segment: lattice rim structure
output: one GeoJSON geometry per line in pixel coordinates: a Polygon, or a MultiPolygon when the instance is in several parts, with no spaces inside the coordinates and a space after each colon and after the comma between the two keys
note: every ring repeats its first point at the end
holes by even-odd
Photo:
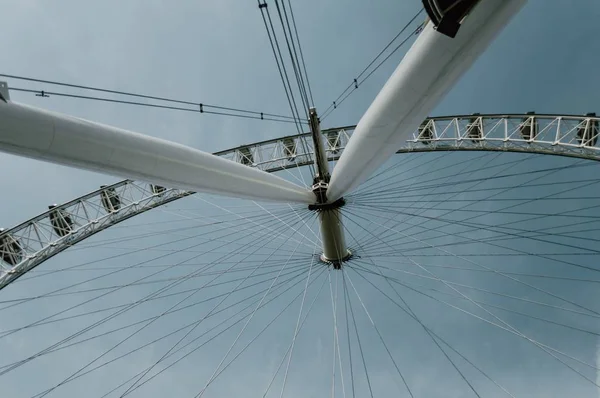
{"type": "MultiPolygon", "coordinates": [[[[10,229],[0,231],[0,290],[40,264],[77,243],[95,234],[127,219],[194,193],[176,189],[169,189],[148,183],[124,180],[54,207],[10,229]]],[[[531,113],[504,115],[468,115],[428,118],[396,153],[439,151],[494,151],[535,153],[573,157],[600,161],[600,147],[597,140],[600,135],[600,119],[591,113],[585,116],[565,115],[538,115],[531,113]]],[[[310,132],[245,145],[214,153],[218,156],[269,172],[274,172],[313,163],[314,150],[310,132]]],[[[335,161],[340,157],[356,126],[346,126],[321,131],[325,139],[328,160],[335,161]]]]}

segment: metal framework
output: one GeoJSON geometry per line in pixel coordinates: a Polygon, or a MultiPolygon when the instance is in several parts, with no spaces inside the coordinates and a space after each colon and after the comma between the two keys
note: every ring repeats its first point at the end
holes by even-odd
{"type": "MultiPolygon", "coordinates": [[[[125,180],[92,192],[66,203],[51,207],[47,211],[8,230],[0,230],[0,290],[43,262],[75,244],[113,225],[154,208],[193,194],[188,191],[166,188],[148,183],[125,180]]],[[[600,118],[590,114],[586,116],[540,115],[530,113],[523,115],[472,115],[430,118],[425,120],[407,143],[397,153],[432,151],[479,150],[538,153],[600,160],[600,147],[597,142],[600,132],[600,118]]],[[[310,132],[242,146],[215,153],[218,156],[269,172],[274,172],[313,163],[313,142],[310,132]]],[[[328,161],[334,161],[340,157],[354,130],[354,126],[322,130],[325,140],[328,161]]]]}

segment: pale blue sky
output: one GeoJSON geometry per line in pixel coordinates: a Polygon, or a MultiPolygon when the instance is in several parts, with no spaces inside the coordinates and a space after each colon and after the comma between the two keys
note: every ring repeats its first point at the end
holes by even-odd
{"type": "MultiPolygon", "coordinates": [[[[289,110],[255,0],[192,1],[139,0],[90,3],[73,0],[0,0],[4,32],[0,47],[3,60],[0,73],[12,74],[289,115],[289,110]]],[[[530,0],[526,6],[431,115],[526,112],[578,114],[599,111],[600,3],[596,0],[530,0]]],[[[419,0],[304,0],[293,4],[317,109],[323,111],[422,5],[419,0]]],[[[12,92],[11,99],[180,142],[209,152],[256,141],[295,133],[293,125],[167,111],[58,98],[41,99],[32,95],[12,92]]],[[[9,227],[45,210],[47,204],[65,201],[120,179],[0,154],[4,195],[0,195],[0,226],[9,227]]],[[[452,336],[464,335],[483,340],[490,351],[470,352],[484,360],[504,382],[512,386],[516,396],[593,396],[589,384],[573,377],[560,381],[564,375],[517,343],[505,352],[493,344],[497,336],[484,328],[462,329],[462,324],[449,314],[435,313],[424,315],[447,329],[452,336]]],[[[324,122],[324,127],[355,124],[402,57],[402,50],[395,55],[324,122]]],[[[196,357],[154,389],[141,390],[149,396],[185,396],[197,391],[196,375],[213,369],[196,357]]],[[[454,377],[444,385],[450,371],[446,365],[412,376],[422,397],[473,396],[454,377]]],[[[330,367],[330,357],[322,355],[320,334],[315,332],[315,345],[299,352],[298,363],[311,364],[313,349],[324,362],[291,382],[289,396],[318,396],[328,389],[326,385],[311,379],[318,369],[330,367]],[[315,395],[302,395],[304,387],[315,395]]],[[[255,386],[262,392],[265,377],[256,368],[273,366],[275,360],[257,350],[255,360],[244,358],[237,382],[229,382],[229,393],[243,396],[255,386]]],[[[0,377],[12,397],[29,396],[43,388],[36,385],[36,379],[45,380],[46,375],[19,373],[17,377],[0,377]]],[[[397,394],[397,383],[390,378],[389,369],[375,369],[378,396],[397,394]]],[[[574,335],[555,333],[549,337],[592,361],[594,357],[587,344],[567,341],[574,335]]],[[[408,350],[407,358],[429,360],[433,350],[420,353],[418,343],[408,344],[399,331],[395,348],[408,350]]],[[[161,355],[164,345],[122,366],[126,371],[161,355]]],[[[9,341],[17,354],[20,346],[34,345],[34,332],[9,341]]],[[[110,384],[112,373],[101,374],[90,383],[91,390],[110,384]]],[[[392,317],[384,326],[391,335],[406,325],[392,317]]],[[[53,264],[58,265],[83,259],[79,253],[67,253],[53,264]]],[[[271,341],[279,353],[290,338],[274,334],[271,341]]],[[[52,304],[41,304],[40,314],[24,314],[21,323],[52,310],[52,304]]],[[[49,360],[34,369],[50,373],[61,366],[49,360]]],[[[8,79],[10,87],[52,88],[8,79]]],[[[91,356],[103,346],[90,345],[82,356],[91,356]]],[[[385,320],[387,306],[373,311],[385,320]]],[[[596,319],[586,326],[600,330],[596,319]]],[[[378,338],[372,333],[366,339],[378,338]]]]}

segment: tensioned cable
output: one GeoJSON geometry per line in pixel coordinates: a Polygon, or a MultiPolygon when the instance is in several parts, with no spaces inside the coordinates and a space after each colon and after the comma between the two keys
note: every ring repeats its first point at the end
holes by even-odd
{"type": "MultiPolygon", "coordinates": [[[[193,325],[198,321],[194,321],[167,334],[153,340],[101,364],[79,375],[71,380],[72,381],[81,377],[140,350],[179,332],[193,325]]],[[[172,355],[186,347],[193,342],[221,326],[248,309],[258,301],[258,298],[256,301],[252,302],[245,307],[231,315],[227,318],[221,321],[216,325],[205,331],[191,342],[180,348],[175,352],[172,353],[172,355]]],[[[266,289],[251,296],[229,305],[213,313],[211,316],[221,312],[223,312],[254,296],[262,294],[266,289]]],[[[209,341],[217,337],[243,320],[248,314],[237,321],[211,338],[209,341]]],[[[287,289],[283,289],[284,290],[271,298],[266,302],[262,304],[263,307],[287,292],[287,289]]],[[[282,282],[278,283],[278,289],[292,280],[297,278],[300,274],[299,274],[282,282]]],[[[143,370],[137,374],[111,391],[111,392],[121,387],[141,374],[143,370]]],[[[302,281],[300,278],[293,286],[294,286],[302,281]]],[[[37,397],[45,392],[45,391],[35,396],[37,397]]],[[[110,333],[108,331],[102,334],[110,333]]],[[[72,344],[78,344],[78,342],[72,344]]]]}
{"type": "MultiPolygon", "coordinates": [[[[423,323],[417,316],[397,290],[392,286],[390,282],[386,279],[386,281],[392,289],[404,304],[408,310],[408,311],[401,307],[407,315],[411,316],[414,320],[418,322],[438,348],[443,354],[446,358],[451,364],[464,381],[478,398],[482,398],[480,395],[463,373],[454,362],[442,348],[429,331],[427,327],[423,323]]],[[[353,239],[358,246],[360,250],[363,250],[359,243],[354,236],[350,231],[346,230],[353,239]]],[[[382,273],[379,269],[379,267],[373,259],[369,259],[373,266],[375,267],[382,273]]],[[[408,389],[410,395],[413,395],[405,381],[406,388],[408,389]]],[[[356,291],[354,286],[350,280],[350,282],[355,291],[356,291]]],[[[402,377],[402,378],[404,382],[404,378],[402,377]]]]}
{"type": "MultiPolygon", "coordinates": [[[[516,398],[502,386],[488,375],[479,367],[474,364],[455,348],[447,342],[422,322],[395,289],[393,289],[398,295],[407,308],[405,309],[366,277],[360,273],[353,267],[349,267],[352,269],[363,279],[366,281],[410,317],[417,321],[431,337],[436,344],[459,373],[465,378],[465,377],[456,367],[450,358],[438,344],[437,339],[444,344],[489,380],[511,397],[516,398]]],[[[468,381],[467,382],[478,397],[480,395],[475,391],[468,381]]]]}
{"type": "MultiPolygon", "coordinates": [[[[42,353],[71,340],[99,325],[104,323],[139,305],[143,299],[137,301],[130,306],[124,308],[104,318],[60,341],[52,345],[32,356],[20,361],[13,366],[0,372],[0,375],[4,374],[17,367],[37,357],[42,353]]],[[[111,291],[70,307],[51,316],[59,315],[62,313],[85,304],[114,292],[115,291],[111,291]]],[[[178,280],[152,293],[144,298],[152,297],[157,295],[168,289],[172,288],[182,283],[183,280],[178,280]]],[[[145,279],[166,270],[161,270],[140,279],[145,279]]],[[[255,237],[255,241],[261,240],[261,236],[255,237]]],[[[203,253],[191,257],[191,259],[199,257],[203,253]]],[[[207,267],[204,267],[194,272],[200,272],[202,271],[207,267]]],[[[180,262],[182,263],[190,260],[189,258],[187,259],[180,262]]],[[[49,318],[47,317],[37,322],[39,322],[49,318]]],[[[229,257],[235,254],[229,253],[229,257]]],[[[188,275],[194,275],[193,271],[188,275]]],[[[177,265],[176,262],[173,267],[177,265]]]]}
{"type": "Polygon", "coordinates": [[[282,0],[282,9],[279,5],[279,0],[274,0],[284,36],[290,59],[298,87],[302,103],[308,118],[308,111],[310,104],[306,91],[306,87],[300,66],[294,41],[286,10],[285,9],[285,2],[282,0]]]}
{"type": "MultiPolygon", "coordinates": [[[[300,115],[294,96],[282,55],[270,15],[266,1],[257,0],[258,5],[268,37],[271,47],[277,66],[278,71],[281,79],[289,106],[292,114],[295,119],[300,119],[300,115]]],[[[296,122],[296,127],[299,134],[302,134],[302,127],[296,122]]]]}
{"type": "MultiPolygon", "coordinates": [[[[533,344],[548,354],[568,368],[596,386],[596,383],[578,370],[555,355],[554,352],[571,359],[596,369],[593,365],[590,365],[567,354],[539,342],[529,337],[479,304],[474,302],[474,300],[433,273],[423,267],[415,261],[409,258],[411,262],[433,277],[437,280],[469,301],[505,326],[495,325],[502,329],[521,337],[533,344]]],[[[524,284],[536,290],[544,292],[542,289],[536,287],[522,282],[517,279],[508,278],[524,284]]],[[[560,297],[547,292],[546,293],[556,298],[560,298],[560,297]]],[[[489,268],[479,264],[475,263],[474,264],[484,268],[489,268]]],[[[489,320],[479,317],[481,319],[490,322],[489,320]]],[[[562,299],[568,302],[575,305],[577,305],[564,299],[562,299]]],[[[495,271],[499,274],[502,275],[502,272],[495,271]]]]}
{"type": "Polygon", "coordinates": [[[212,111],[204,109],[204,104],[196,104],[196,108],[187,108],[176,106],[172,106],[139,102],[134,101],[120,100],[93,96],[79,95],[65,93],[52,91],[37,90],[11,87],[10,90],[14,91],[32,93],[36,94],[36,96],[42,96],[46,97],[51,96],[56,96],[79,99],[92,100],[104,102],[130,105],[171,110],[182,111],[204,114],[208,114],[235,117],[239,118],[272,121],[288,123],[297,123],[293,120],[289,119],[277,119],[273,117],[268,117],[234,113],[222,111],[212,111]]]}
{"type": "Polygon", "coordinates": [[[421,14],[425,9],[420,9],[399,32],[379,53],[360,73],[336,99],[331,104],[323,113],[321,120],[323,120],[328,116],[353,92],[363,83],[377,70],[413,36],[424,26],[424,23],[420,24],[412,33],[393,49],[391,53],[385,58],[365,77],[359,81],[359,80],[367,71],[385,52],[408,28],[421,14]]]}
{"type": "Polygon", "coordinates": [[[291,2],[291,0],[288,0],[288,6],[290,10],[290,14],[295,33],[296,41],[298,45],[298,49],[300,54],[300,58],[302,65],[306,82],[306,84],[311,101],[314,106],[314,101],[310,84],[310,80],[309,80],[303,53],[301,43],[299,38],[298,31],[291,2]]]}
{"type": "MultiPolygon", "coordinates": [[[[291,116],[255,111],[209,104],[198,101],[189,101],[170,98],[109,89],[83,85],[72,84],[68,83],[22,76],[6,74],[0,74],[0,77],[32,82],[55,85],[65,87],[117,95],[158,101],[175,104],[194,106],[199,113],[202,108],[202,113],[230,115],[226,112],[234,112],[237,114],[242,114],[251,115],[259,119],[266,117],[272,118],[283,119],[293,122],[298,119],[291,116]],[[216,111],[209,111],[212,109],[216,111]]],[[[28,90],[9,87],[9,90],[31,92],[37,94],[41,97],[45,97],[49,95],[65,96],[69,97],[87,99],[96,99],[104,101],[146,106],[151,106],[153,105],[129,101],[121,101],[104,98],[98,98],[90,96],[77,96],[68,94],[54,93],[50,91],[40,90],[28,90]]],[[[185,110],[196,111],[186,108],[164,106],[165,109],[185,110]]],[[[306,120],[300,120],[306,124],[306,120]]],[[[274,121],[283,121],[278,119],[274,121]]],[[[155,106],[161,108],[163,106],[155,106]]]]}

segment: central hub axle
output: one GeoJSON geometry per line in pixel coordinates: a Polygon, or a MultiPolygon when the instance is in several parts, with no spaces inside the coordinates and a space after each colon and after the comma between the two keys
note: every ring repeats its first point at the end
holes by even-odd
{"type": "Polygon", "coordinates": [[[319,213],[320,228],[323,251],[320,257],[321,261],[332,265],[336,269],[341,269],[341,264],[351,257],[351,253],[346,246],[343,228],[342,215],[339,210],[345,203],[344,199],[340,198],[333,202],[329,203],[327,197],[327,189],[330,176],[328,168],[328,161],[326,153],[323,143],[319,120],[315,108],[309,108],[309,119],[314,148],[314,160],[316,172],[312,189],[317,202],[308,206],[309,210],[315,211],[319,213]]]}
{"type": "Polygon", "coordinates": [[[309,210],[317,211],[319,215],[320,227],[323,251],[320,257],[321,261],[332,265],[336,269],[341,269],[341,264],[352,256],[352,253],[347,249],[345,241],[344,228],[342,220],[342,215],[339,209],[345,205],[345,200],[341,198],[331,203],[327,203],[325,194],[327,188],[327,184],[321,182],[313,185],[313,191],[319,202],[308,206],[309,210]]]}

